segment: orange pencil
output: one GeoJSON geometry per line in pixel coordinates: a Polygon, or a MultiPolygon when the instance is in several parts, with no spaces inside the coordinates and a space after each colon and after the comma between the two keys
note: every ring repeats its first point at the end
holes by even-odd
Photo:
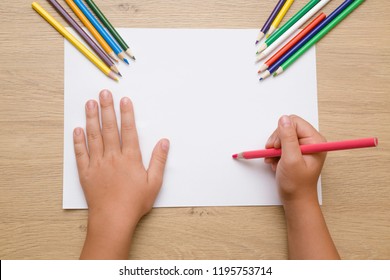
{"type": "Polygon", "coordinates": [[[74,2],[71,0],[65,0],[69,7],[70,7],[80,20],[90,32],[102,47],[107,54],[115,61],[118,62],[118,60],[113,50],[112,49],[102,37],[99,33],[90,22],[84,15],[74,2]]]}

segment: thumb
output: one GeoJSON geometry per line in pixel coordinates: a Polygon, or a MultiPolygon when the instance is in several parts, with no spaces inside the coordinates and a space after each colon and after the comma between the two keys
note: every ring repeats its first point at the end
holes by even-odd
{"type": "Polygon", "coordinates": [[[283,116],[279,119],[278,126],[278,132],[281,143],[281,147],[282,151],[281,160],[289,162],[295,162],[301,158],[302,154],[299,145],[297,133],[294,125],[289,116],[283,116]]]}
{"type": "Polygon", "coordinates": [[[151,159],[148,170],[148,180],[152,186],[159,188],[161,187],[165,168],[168,155],[169,147],[170,144],[168,139],[161,139],[156,145],[153,151],[151,159]]]}

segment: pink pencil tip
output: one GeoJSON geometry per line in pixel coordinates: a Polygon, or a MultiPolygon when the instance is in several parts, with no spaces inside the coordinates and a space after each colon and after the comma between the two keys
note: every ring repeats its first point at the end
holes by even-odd
{"type": "Polygon", "coordinates": [[[234,159],[236,159],[238,156],[238,154],[233,154],[232,157],[234,159]]]}

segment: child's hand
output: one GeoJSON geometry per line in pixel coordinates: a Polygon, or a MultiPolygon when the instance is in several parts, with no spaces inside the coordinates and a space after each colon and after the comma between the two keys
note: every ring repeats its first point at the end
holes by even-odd
{"type": "Polygon", "coordinates": [[[282,154],[280,159],[270,158],[265,159],[266,162],[271,164],[274,171],[276,171],[276,178],[279,188],[281,199],[283,203],[287,227],[289,258],[296,259],[340,259],[339,255],[328,230],[318,202],[317,189],[317,182],[326,157],[326,153],[322,153],[307,155],[302,155],[299,145],[312,144],[326,141],[324,137],[306,121],[296,116],[282,116],[279,120],[278,127],[270,137],[266,144],[266,148],[282,148],[282,154]]]}
{"type": "Polygon", "coordinates": [[[326,157],[326,153],[322,153],[309,155],[302,155],[299,145],[312,144],[322,142],[326,142],[326,139],[314,128],[307,122],[300,117],[292,115],[293,116],[282,116],[279,120],[278,127],[269,138],[266,144],[266,148],[282,148],[282,158],[266,158],[265,162],[271,164],[274,171],[276,171],[276,177],[282,201],[284,205],[291,202],[308,201],[317,201],[317,182],[326,157]]]}
{"type": "Polygon", "coordinates": [[[138,139],[132,103],[128,97],[122,98],[120,105],[121,115],[121,137],[119,133],[114,109],[112,94],[107,90],[103,90],[100,94],[101,118],[102,127],[100,128],[98,103],[90,99],[86,104],[86,131],[88,146],[82,129],[77,127],[74,131],[74,145],[79,175],[89,209],[88,228],[87,237],[81,257],[86,258],[127,258],[132,234],[140,218],[150,211],[162,184],[164,170],[169,148],[169,141],[165,139],[160,140],[155,147],[152,156],[148,169],[144,169],[138,139]]]}

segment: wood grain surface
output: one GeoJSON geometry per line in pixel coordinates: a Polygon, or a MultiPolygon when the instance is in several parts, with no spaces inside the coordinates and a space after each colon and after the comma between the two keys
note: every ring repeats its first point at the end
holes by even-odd
{"type": "MultiPolygon", "coordinates": [[[[0,259],[78,259],[85,236],[88,211],[62,210],[64,52],[63,38],[31,9],[31,1],[19,0],[0,5],[1,38],[0,149],[0,259]]],[[[323,210],[329,229],[343,259],[390,259],[390,88],[389,84],[390,64],[390,2],[383,0],[367,1],[317,44],[317,70],[320,131],[330,140],[377,136],[379,140],[379,148],[329,153],[322,175],[323,185],[323,210]]],[[[204,208],[171,208],[155,209],[141,221],[137,229],[129,257],[135,259],[287,259],[286,229],[282,207],[208,207],[204,208]]],[[[116,0],[96,1],[115,27],[206,28],[261,28],[276,1],[190,0],[171,1],[162,0],[142,1],[116,0]]],[[[308,1],[298,0],[293,5],[283,23],[308,1]]],[[[327,14],[343,1],[333,0],[324,10],[327,14]]],[[[40,0],[40,4],[59,18],[52,7],[46,1],[40,0]]]]}

